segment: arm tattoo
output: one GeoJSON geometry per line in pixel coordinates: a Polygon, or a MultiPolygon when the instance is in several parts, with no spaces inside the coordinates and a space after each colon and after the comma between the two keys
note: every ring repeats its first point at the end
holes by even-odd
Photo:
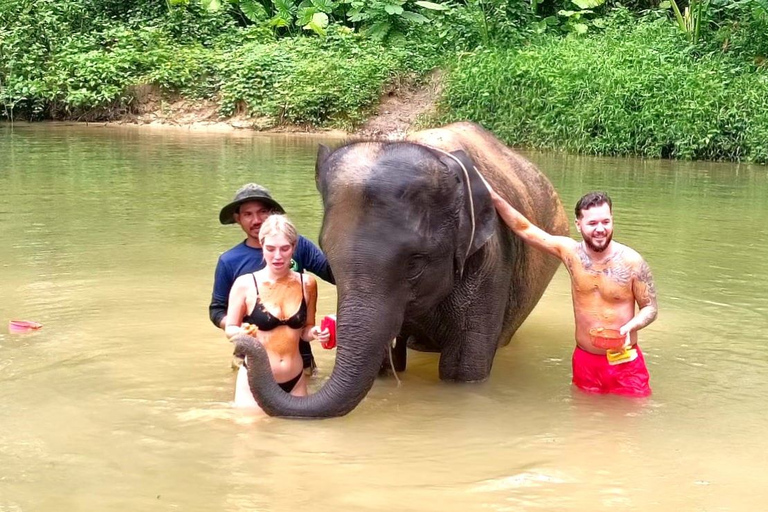
{"type": "Polygon", "coordinates": [[[636,300],[641,309],[636,316],[635,321],[637,325],[636,329],[642,329],[648,325],[656,319],[658,310],[657,306],[656,289],[650,269],[647,263],[644,260],[634,277],[639,286],[635,288],[636,292],[636,300]]]}
{"type": "Polygon", "coordinates": [[[645,285],[644,289],[639,297],[637,297],[638,301],[641,305],[653,304],[655,307],[656,301],[656,289],[650,269],[647,263],[643,261],[635,277],[639,282],[645,285]]]}

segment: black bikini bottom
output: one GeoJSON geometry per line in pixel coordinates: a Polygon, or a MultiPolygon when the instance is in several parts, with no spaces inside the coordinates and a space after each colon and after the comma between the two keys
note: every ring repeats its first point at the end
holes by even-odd
{"type": "MultiPolygon", "coordinates": [[[[296,377],[288,381],[282,383],[278,383],[281,389],[288,393],[290,393],[296,385],[301,378],[303,374],[303,369],[296,377]]],[[[246,361],[247,360],[243,359],[243,367],[247,369],[246,361]]]]}
{"type": "Polygon", "coordinates": [[[288,393],[292,391],[301,378],[303,374],[303,369],[296,377],[288,381],[282,383],[278,383],[281,389],[288,393]]]}

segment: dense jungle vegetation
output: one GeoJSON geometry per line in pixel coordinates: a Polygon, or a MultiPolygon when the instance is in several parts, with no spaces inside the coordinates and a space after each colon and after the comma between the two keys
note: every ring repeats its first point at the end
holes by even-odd
{"type": "Polygon", "coordinates": [[[167,99],[214,100],[223,116],[241,114],[262,118],[268,126],[291,124],[352,129],[371,112],[385,88],[404,81],[417,83],[435,69],[444,69],[444,85],[434,117],[422,121],[426,125],[467,118],[483,124],[511,144],[614,155],[768,161],[768,0],[498,0],[0,0],[0,117],[8,119],[111,119],[135,109],[138,89],[149,87],[167,99]]]}

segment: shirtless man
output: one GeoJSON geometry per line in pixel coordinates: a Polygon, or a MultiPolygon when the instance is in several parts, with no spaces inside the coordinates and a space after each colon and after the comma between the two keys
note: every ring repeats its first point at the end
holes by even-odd
{"type": "Polygon", "coordinates": [[[573,306],[574,310],[576,347],[572,358],[573,384],[584,391],[594,393],[613,393],[632,396],[650,396],[649,376],[642,353],[637,346],[637,331],[652,323],[657,317],[656,291],[649,265],[635,250],[612,240],[613,230],[612,203],[607,194],[600,192],[591,192],[582,197],[575,207],[575,226],[583,238],[581,242],[562,236],[553,236],[534,225],[494,191],[490,190],[496,209],[506,224],[527,243],[538,249],[558,257],[565,265],[571,277],[573,306]],[[595,346],[590,335],[590,329],[599,327],[618,329],[625,338],[624,348],[634,348],[636,353],[629,351],[634,360],[611,365],[606,356],[606,349],[595,346]]]}

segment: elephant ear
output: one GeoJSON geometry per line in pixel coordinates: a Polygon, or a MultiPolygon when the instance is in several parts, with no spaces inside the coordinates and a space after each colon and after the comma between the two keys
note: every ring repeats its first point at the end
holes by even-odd
{"type": "Polygon", "coordinates": [[[315,182],[318,189],[320,192],[320,170],[332,152],[332,151],[329,147],[322,144],[319,144],[316,160],[315,173],[315,182]]]}
{"type": "Polygon", "coordinates": [[[456,173],[460,189],[458,195],[460,201],[459,208],[459,227],[457,235],[457,247],[455,257],[455,265],[457,274],[462,275],[466,260],[486,243],[494,233],[498,222],[495,208],[489,192],[472,159],[463,151],[459,150],[441,156],[441,161],[456,173]]]}

